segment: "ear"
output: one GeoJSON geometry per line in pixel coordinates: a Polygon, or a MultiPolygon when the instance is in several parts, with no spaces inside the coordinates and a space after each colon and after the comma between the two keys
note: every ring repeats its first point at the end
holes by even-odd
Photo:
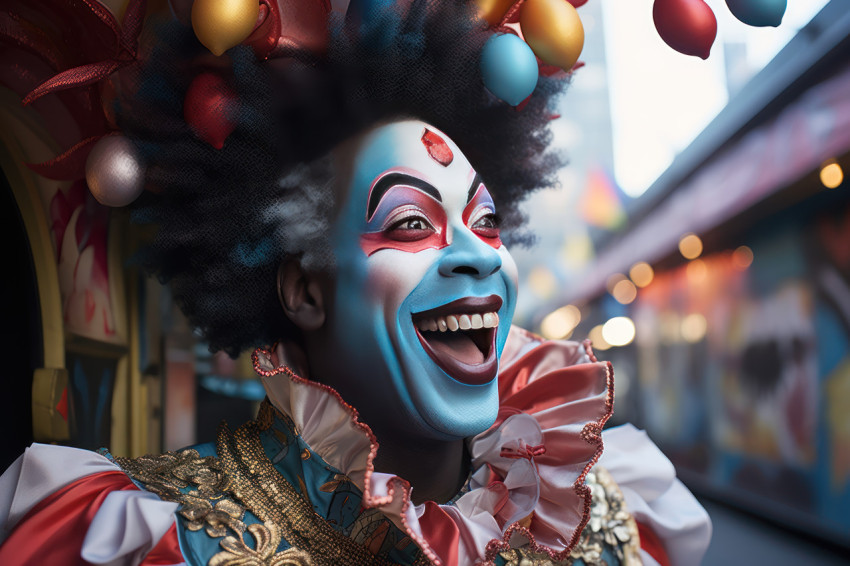
{"type": "Polygon", "coordinates": [[[324,299],[322,289],[316,278],[305,272],[299,262],[295,260],[287,260],[280,265],[277,279],[279,300],[287,317],[298,327],[302,330],[309,331],[316,330],[322,326],[325,320],[324,299]]]}

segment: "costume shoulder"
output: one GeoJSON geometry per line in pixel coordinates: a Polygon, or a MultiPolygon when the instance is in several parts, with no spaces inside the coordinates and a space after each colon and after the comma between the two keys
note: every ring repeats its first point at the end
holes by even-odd
{"type": "Polygon", "coordinates": [[[0,478],[0,564],[161,564],[179,564],[183,562],[174,535],[174,512],[176,505],[138,488],[121,469],[105,457],[91,451],[61,446],[34,444],[8,468],[0,478]]]}
{"type": "MultiPolygon", "coordinates": [[[[711,523],[707,513],[677,477],[674,466],[644,432],[627,424],[602,431],[602,454],[584,479],[593,497],[589,517],[571,557],[586,564],[610,563],[679,566],[698,564],[707,549],[711,534],[711,523]],[[633,543],[639,540],[639,550],[633,543]]],[[[529,392],[538,391],[537,397],[557,396],[582,383],[582,378],[607,368],[610,378],[615,372],[611,365],[598,361],[587,340],[583,343],[547,339],[513,326],[501,360],[500,393],[502,400],[521,399],[523,411],[537,403],[528,403],[529,392]],[[552,379],[556,374],[562,377],[556,381],[552,379]]],[[[573,404],[572,410],[582,412],[580,404],[573,404]]],[[[542,473],[546,471],[546,466],[538,466],[542,473]]],[[[551,475],[558,475],[556,465],[551,475]]]]}

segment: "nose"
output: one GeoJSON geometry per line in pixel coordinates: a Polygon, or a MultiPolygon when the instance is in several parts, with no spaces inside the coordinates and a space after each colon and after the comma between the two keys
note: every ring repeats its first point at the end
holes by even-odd
{"type": "Polygon", "coordinates": [[[439,264],[439,273],[444,276],[449,277],[468,275],[478,279],[483,279],[498,272],[502,265],[502,260],[497,250],[482,241],[467,228],[454,230],[454,237],[452,242],[445,250],[439,264]]]}

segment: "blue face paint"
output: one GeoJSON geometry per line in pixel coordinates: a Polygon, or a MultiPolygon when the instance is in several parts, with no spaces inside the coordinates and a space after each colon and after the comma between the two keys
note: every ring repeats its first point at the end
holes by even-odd
{"type": "Polygon", "coordinates": [[[516,267],[492,224],[493,204],[487,193],[472,185],[481,182],[459,148],[441,133],[455,157],[448,165],[432,157],[421,140],[426,129],[436,131],[422,122],[405,121],[376,128],[358,140],[351,177],[331,236],[337,265],[333,308],[328,311],[327,323],[336,351],[334,357],[351,365],[349,382],[343,385],[343,397],[365,413],[375,414],[382,407],[397,406],[408,420],[399,427],[412,426],[420,433],[438,439],[461,438],[480,433],[494,423],[498,411],[497,362],[507,338],[516,300],[516,267]],[[368,216],[370,194],[377,182],[389,173],[400,173],[399,180],[410,175],[428,185],[383,187],[380,202],[372,204],[383,219],[379,232],[368,216]]]}

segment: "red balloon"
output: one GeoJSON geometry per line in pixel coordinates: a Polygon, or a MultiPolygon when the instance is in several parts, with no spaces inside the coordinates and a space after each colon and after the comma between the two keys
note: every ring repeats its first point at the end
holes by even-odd
{"type": "Polygon", "coordinates": [[[567,1],[573,5],[573,7],[577,8],[586,4],[587,0],[569,0],[567,1]]]}
{"type": "Polygon", "coordinates": [[[711,8],[702,0],[655,0],[653,8],[653,17],[656,29],[661,37],[670,47],[684,54],[696,56],[707,59],[717,33],[717,20],[711,8]]]}
{"type": "Polygon", "coordinates": [[[237,108],[236,95],[223,78],[215,73],[205,72],[197,76],[192,82],[185,96],[183,112],[186,121],[198,137],[217,149],[221,149],[226,139],[233,131],[236,125],[235,117],[237,108]]]}

